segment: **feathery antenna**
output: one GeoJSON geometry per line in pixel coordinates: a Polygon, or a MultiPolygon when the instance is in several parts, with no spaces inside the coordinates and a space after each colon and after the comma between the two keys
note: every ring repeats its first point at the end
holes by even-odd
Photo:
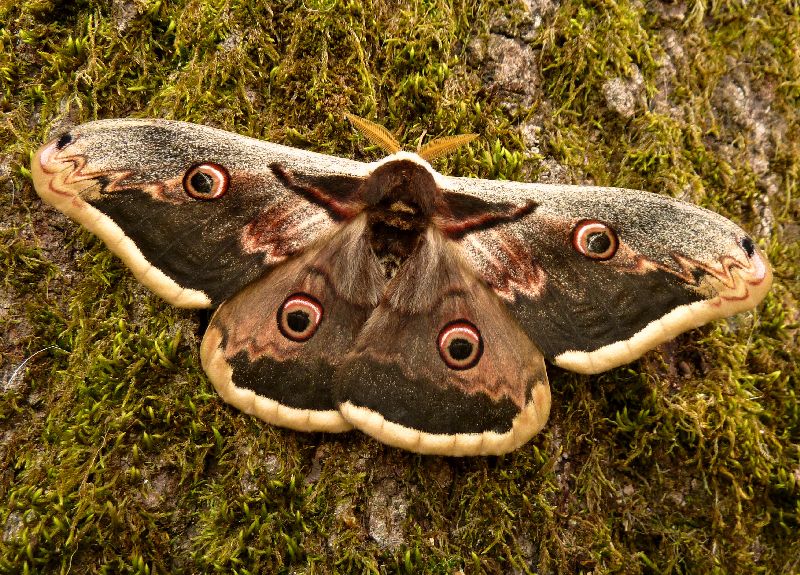
{"type": "Polygon", "coordinates": [[[394,136],[384,127],[363,118],[347,113],[345,113],[346,118],[371,142],[381,148],[389,154],[393,154],[401,150],[401,146],[394,136]]]}
{"type": "Polygon", "coordinates": [[[472,141],[479,136],[476,134],[460,134],[462,135],[448,136],[437,138],[429,142],[420,149],[418,153],[424,160],[429,161],[447,154],[456,149],[472,141]]]}
{"type": "MultiPolygon", "coordinates": [[[[345,113],[346,118],[372,143],[378,146],[389,154],[393,154],[403,149],[397,140],[385,127],[349,113],[345,113]]],[[[478,134],[460,134],[462,135],[440,137],[429,142],[418,150],[418,155],[427,161],[443,156],[477,138],[478,134]]]]}

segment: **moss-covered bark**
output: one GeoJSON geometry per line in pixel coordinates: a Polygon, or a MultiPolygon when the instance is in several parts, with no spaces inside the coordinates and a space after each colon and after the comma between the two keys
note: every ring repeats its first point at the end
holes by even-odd
{"type": "Polygon", "coordinates": [[[314,573],[349,572],[512,573],[800,573],[800,355],[797,342],[800,281],[800,8],[795,1],[529,0],[522,4],[472,1],[354,2],[323,0],[266,4],[255,0],[118,0],[0,2],[0,255],[4,275],[0,290],[0,573],[314,573]],[[720,212],[752,231],[773,262],[776,285],[760,309],[686,334],[634,364],[594,378],[550,370],[554,399],[550,424],[530,445],[504,457],[460,460],[416,456],[380,445],[361,435],[301,434],[268,426],[222,404],[198,366],[200,314],[172,309],[140,287],[99,241],[38,200],[27,171],[32,150],[61,127],[97,118],[137,115],[197,121],[286,144],[357,158],[377,157],[343,120],[344,111],[374,118],[412,143],[423,136],[477,132],[483,140],[437,166],[448,174],[597,183],[647,189],[686,198],[720,212]]]}

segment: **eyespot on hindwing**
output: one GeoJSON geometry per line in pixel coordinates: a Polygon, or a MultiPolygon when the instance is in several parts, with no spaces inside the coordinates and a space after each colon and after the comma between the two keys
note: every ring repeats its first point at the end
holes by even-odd
{"type": "Polygon", "coordinates": [[[322,320],[323,316],[323,308],[319,301],[307,294],[301,293],[296,293],[289,296],[279,308],[277,315],[278,328],[282,335],[291,341],[300,342],[308,341],[313,336],[322,320]]]}
{"type": "Polygon", "coordinates": [[[474,367],[479,361],[483,352],[483,339],[477,327],[469,321],[463,319],[450,322],[444,326],[437,337],[437,344],[440,356],[448,367],[455,370],[464,370],[474,367]]]}

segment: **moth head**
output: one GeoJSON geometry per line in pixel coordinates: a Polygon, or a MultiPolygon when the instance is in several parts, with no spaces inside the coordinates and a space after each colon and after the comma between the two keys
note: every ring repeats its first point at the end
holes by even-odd
{"type": "Polygon", "coordinates": [[[405,206],[420,213],[412,215],[427,217],[433,214],[440,192],[430,168],[401,153],[403,159],[391,159],[383,162],[375,168],[364,183],[361,192],[361,198],[367,206],[376,206],[387,203],[390,210],[392,205],[405,206]]]}

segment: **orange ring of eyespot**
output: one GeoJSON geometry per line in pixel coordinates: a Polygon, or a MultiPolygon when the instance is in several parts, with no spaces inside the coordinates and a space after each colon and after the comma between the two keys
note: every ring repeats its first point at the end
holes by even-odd
{"type": "Polygon", "coordinates": [[[441,358],[448,367],[455,370],[464,370],[469,369],[478,364],[483,352],[483,340],[479,330],[475,325],[468,321],[463,319],[450,322],[443,327],[437,338],[437,345],[441,358]],[[473,348],[469,356],[461,361],[448,356],[448,352],[453,339],[463,339],[472,344],[473,348]]]}
{"type": "Polygon", "coordinates": [[[323,308],[319,301],[307,294],[301,293],[295,293],[286,298],[279,308],[277,315],[278,328],[282,335],[291,341],[300,342],[308,341],[315,333],[321,322],[323,317],[323,308]],[[306,312],[309,324],[303,332],[297,332],[290,327],[286,318],[286,314],[296,310],[301,310],[306,312]]]}
{"type": "Polygon", "coordinates": [[[192,166],[186,173],[183,179],[183,187],[187,194],[194,198],[202,200],[212,200],[217,199],[224,195],[228,189],[230,177],[227,171],[223,166],[213,163],[207,162],[192,166]],[[197,190],[191,180],[199,173],[211,178],[211,188],[209,192],[202,192],[197,190]]]}
{"type": "Polygon", "coordinates": [[[617,251],[619,244],[618,238],[615,231],[608,225],[596,220],[581,220],[574,228],[572,234],[572,243],[574,248],[583,255],[591,259],[603,261],[609,259],[614,256],[617,251]],[[605,235],[609,241],[609,246],[602,252],[589,251],[589,241],[592,235],[599,233],[605,235]]]}

